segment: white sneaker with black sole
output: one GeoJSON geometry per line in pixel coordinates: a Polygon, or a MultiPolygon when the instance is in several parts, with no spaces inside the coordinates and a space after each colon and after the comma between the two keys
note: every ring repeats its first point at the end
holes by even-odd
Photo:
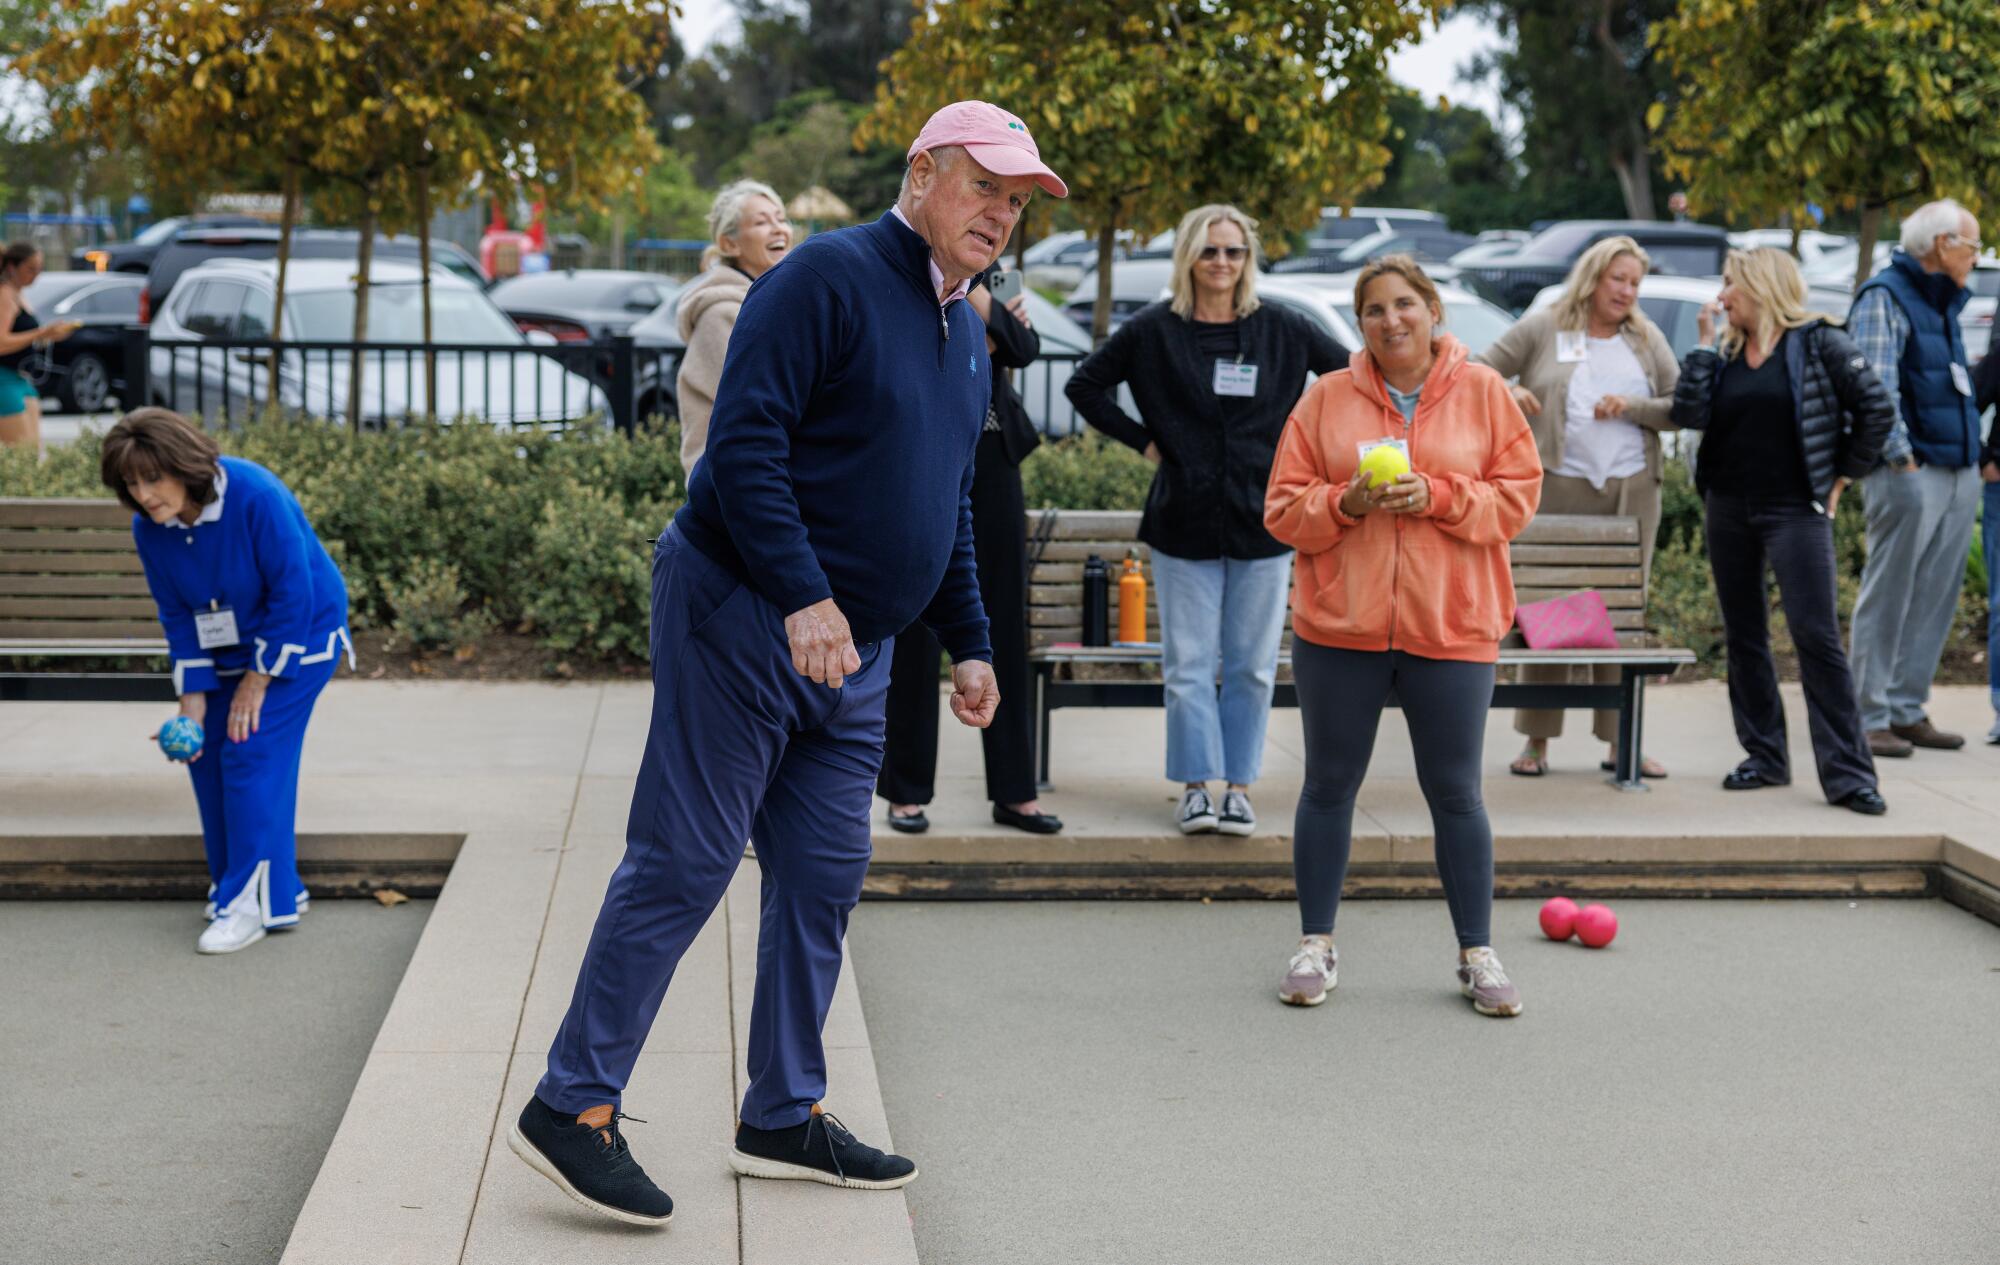
{"type": "Polygon", "coordinates": [[[1182,834],[1189,835],[1213,831],[1217,828],[1219,819],[1212,801],[1207,791],[1202,788],[1188,788],[1182,798],[1177,815],[1177,824],[1182,834]]]}
{"type": "Polygon", "coordinates": [[[1252,835],[1256,826],[1256,817],[1246,793],[1238,791],[1227,791],[1224,796],[1222,810],[1216,827],[1220,833],[1233,836],[1246,837],[1252,835]]]}

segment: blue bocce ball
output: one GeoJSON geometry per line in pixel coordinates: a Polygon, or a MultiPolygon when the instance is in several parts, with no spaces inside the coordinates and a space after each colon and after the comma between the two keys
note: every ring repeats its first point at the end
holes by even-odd
{"type": "Polygon", "coordinates": [[[204,742],[204,732],[202,726],[189,716],[175,716],[160,727],[158,738],[160,747],[170,760],[187,762],[202,749],[204,742]]]}

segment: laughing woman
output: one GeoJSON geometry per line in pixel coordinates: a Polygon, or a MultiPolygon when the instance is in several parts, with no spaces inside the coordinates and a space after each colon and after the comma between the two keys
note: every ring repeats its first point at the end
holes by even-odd
{"type": "Polygon", "coordinates": [[[143,408],[126,415],[105,435],[101,479],[134,514],[133,534],[169,645],[181,713],[204,727],[204,744],[189,763],[212,883],[212,920],[196,945],[200,953],[231,953],[262,939],[268,930],[295,926],[308,901],[297,870],[294,828],[301,750],[313,705],[345,655],[352,667],[345,583],[290,490],[270,472],[252,462],[220,455],[214,441],[183,417],[164,408],[143,408]]]}

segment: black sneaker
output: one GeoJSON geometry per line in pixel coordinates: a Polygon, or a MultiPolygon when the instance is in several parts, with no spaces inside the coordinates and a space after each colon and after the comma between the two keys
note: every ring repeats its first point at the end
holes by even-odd
{"type": "Polygon", "coordinates": [[[651,1181],[633,1157],[618,1127],[618,1120],[627,1117],[605,1104],[576,1118],[558,1113],[533,1096],[508,1135],[508,1146],[521,1159],[581,1205],[622,1222],[645,1226],[664,1226],[671,1220],[672,1199],[651,1181]]]}
{"type": "Polygon", "coordinates": [[[815,1105],[806,1122],[788,1129],[762,1130],[739,1122],[735,1146],[729,1157],[730,1167],[739,1174],[753,1177],[812,1181],[853,1189],[890,1189],[904,1186],[918,1176],[915,1162],[860,1143],[836,1118],[815,1105]]]}

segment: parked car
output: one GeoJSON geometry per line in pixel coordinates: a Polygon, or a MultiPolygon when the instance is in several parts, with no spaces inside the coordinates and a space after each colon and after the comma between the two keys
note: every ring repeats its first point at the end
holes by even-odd
{"type": "Polygon", "coordinates": [[[1719,276],[1729,247],[1728,234],[1720,227],[1699,224],[1644,221],[1580,220],[1555,223],[1522,245],[1516,253],[1463,269],[1458,278],[1461,284],[1513,312],[1523,311],[1544,287],[1561,283],[1584,251],[1607,236],[1631,235],[1652,257],[1654,273],[1676,276],[1719,276]]]}
{"type": "MultiPolygon", "coordinates": [[[[1675,277],[1652,274],[1641,280],[1639,300],[1641,309],[1663,331],[1677,358],[1683,358],[1698,345],[1698,318],[1701,307],[1716,300],[1723,285],[1720,278],[1675,277]]],[[[1807,309],[1844,319],[1850,304],[1845,290],[1811,286],[1807,296],[1807,309]]],[[[1559,284],[1545,288],[1531,303],[1527,312],[1538,312],[1558,301],[1565,287],[1559,284]]]]}
{"type": "Polygon", "coordinates": [[[1339,207],[1322,208],[1320,224],[1308,235],[1306,250],[1311,253],[1324,253],[1377,233],[1394,230],[1412,231],[1422,228],[1442,232],[1448,231],[1445,218],[1437,212],[1404,208],[1355,207],[1344,212],[1339,207]]]}
{"type": "MultiPolygon", "coordinates": [[[[1808,284],[1852,290],[1855,283],[1857,266],[1860,256],[1859,244],[1855,241],[1825,252],[1817,260],[1801,266],[1808,284]]],[[[1886,266],[1896,243],[1892,241],[1880,241],[1874,246],[1869,276],[1886,266]]]]}
{"type": "MultiPolygon", "coordinates": [[[[1799,260],[1802,268],[1813,266],[1831,252],[1852,246],[1853,239],[1843,235],[1814,230],[1803,230],[1799,236],[1799,260]]],[[[1790,251],[1792,242],[1792,230],[1783,228],[1731,232],[1729,236],[1732,247],[1739,249],[1773,248],[1790,251]]]]}
{"type": "MultiPolygon", "coordinates": [[[[168,302],[153,320],[151,370],[153,402],[209,416],[243,417],[272,400],[286,413],[344,418],[349,401],[350,359],[344,349],[282,351],[275,391],[270,382],[268,351],[202,344],[269,339],[275,305],[276,260],[217,259],[193,267],[181,276],[168,302]]],[[[432,412],[442,418],[470,417],[501,426],[573,422],[606,412],[608,400],[591,381],[550,357],[554,339],[527,336],[476,286],[441,268],[432,269],[433,343],[467,348],[436,353],[437,398],[432,412]]],[[[355,263],[344,259],[298,259],[288,268],[284,333],[286,342],[345,344],[351,341],[356,297],[355,263]]],[[[384,424],[424,410],[425,362],[419,351],[390,351],[364,355],[358,409],[363,424],[384,424]]],[[[421,343],[421,273],[409,264],[382,261],[371,268],[367,341],[373,345],[421,343]]]]}
{"type": "Polygon", "coordinates": [[[108,243],[72,250],[70,264],[72,270],[147,274],[158,252],[184,231],[209,228],[233,228],[267,226],[269,221],[242,214],[217,214],[188,217],[171,217],[154,222],[138,233],[131,241],[108,243]]]}
{"type": "MultiPolygon", "coordinates": [[[[1167,294],[1173,270],[1170,258],[1134,258],[1114,263],[1112,274],[1112,306],[1109,328],[1115,330],[1128,316],[1167,294]]],[[[1077,324],[1087,330],[1091,328],[1093,309],[1097,295],[1098,277],[1094,271],[1086,274],[1069,294],[1063,306],[1064,313],[1077,324]]]]}
{"type": "Polygon", "coordinates": [[[489,289],[489,297],[526,332],[540,328],[560,342],[591,342],[630,332],[636,323],[676,296],[679,286],[661,274],[633,271],[569,269],[515,276],[498,281],[489,289]]]}
{"type": "Polygon", "coordinates": [[[49,346],[49,375],[38,386],[40,393],[56,395],[64,412],[95,413],[125,392],[125,330],[138,320],[139,295],[145,279],[132,273],[102,273],[94,271],[44,272],[22,293],[43,325],[69,320],[81,321],[81,327],[67,339],[49,346]]]}
{"type": "MultiPolygon", "coordinates": [[[[141,322],[151,321],[153,313],[170,298],[181,274],[198,265],[213,259],[276,260],[281,235],[279,229],[262,223],[253,227],[186,230],[160,250],[149,273],[141,301],[141,322]]],[[[356,229],[295,229],[292,235],[290,258],[296,261],[317,259],[357,261],[360,237],[356,229]]],[[[475,286],[484,287],[488,282],[476,259],[452,242],[432,240],[432,262],[475,286]]],[[[421,258],[421,244],[415,236],[376,236],[373,253],[376,261],[414,263],[421,258]]]]}
{"type": "Polygon", "coordinates": [[[1368,262],[1389,254],[1408,254],[1418,260],[1435,281],[1446,281],[1456,277],[1458,269],[1446,261],[1475,242],[1471,236],[1439,228],[1433,232],[1423,233],[1399,226],[1358,238],[1330,250],[1309,251],[1276,261],[1269,269],[1275,273],[1351,273],[1368,262]]]}
{"type": "MultiPolygon", "coordinates": [[[[1079,231],[1068,231],[1050,235],[1028,247],[1023,256],[1024,277],[1029,286],[1067,291],[1096,268],[1099,245],[1094,235],[1079,231]]],[[[1114,260],[1130,258],[1134,235],[1128,231],[1118,234],[1114,250],[1114,260]]]]}
{"type": "Polygon", "coordinates": [[[679,296],[677,292],[651,313],[633,324],[629,331],[636,345],[638,418],[644,419],[653,417],[678,418],[677,380],[680,363],[687,347],[679,332],[677,315],[679,296]]]}
{"type": "Polygon", "coordinates": [[[1504,257],[1517,252],[1520,246],[1532,237],[1532,233],[1522,230],[1487,230],[1478,234],[1473,244],[1451,256],[1448,262],[1454,267],[1462,269],[1504,257]]]}
{"type": "MultiPolygon", "coordinates": [[[[1304,313],[1351,353],[1365,345],[1353,315],[1355,273],[1342,275],[1307,273],[1260,277],[1257,292],[1262,301],[1289,307],[1304,313]]],[[[1515,322],[1510,314],[1468,290],[1441,282],[1438,287],[1445,317],[1444,328],[1463,342],[1474,355],[1484,350],[1515,322]]]]}

